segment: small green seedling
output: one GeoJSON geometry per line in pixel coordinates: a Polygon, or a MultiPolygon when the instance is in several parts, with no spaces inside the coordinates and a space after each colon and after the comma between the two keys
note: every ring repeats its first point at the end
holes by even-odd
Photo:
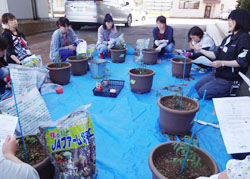
{"type": "MultiPolygon", "coordinates": [[[[202,166],[201,159],[199,155],[195,152],[195,146],[199,147],[199,142],[195,140],[193,140],[191,144],[189,152],[185,165],[186,167],[190,167],[191,166],[196,168],[200,166],[202,166]]],[[[182,142],[180,143],[176,143],[172,144],[174,150],[175,150],[176,154],[177,158],[176,156],[173,160],[173,163],[178,163],[181,168],[184,162],[185,156],[188,150],[188,145],[182,142]]],[[[188,144],[189,143],[191,138],[190,136],[184,136],[184,140],[186,140],[188,144]]]]}

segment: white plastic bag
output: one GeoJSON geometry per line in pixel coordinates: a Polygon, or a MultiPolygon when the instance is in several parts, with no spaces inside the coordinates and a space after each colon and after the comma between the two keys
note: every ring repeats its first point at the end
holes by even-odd
{"type": "Polygon", "coordinates": [[[86,54],[87,52],[87,42],[85,40],[81,39],[79,39],[77,43],[76,52],[77,55],[82,54],[86,54]]]}

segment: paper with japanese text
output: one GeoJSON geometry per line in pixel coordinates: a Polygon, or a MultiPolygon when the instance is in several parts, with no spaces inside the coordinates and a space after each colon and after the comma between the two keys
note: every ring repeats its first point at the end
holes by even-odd
{"type": "Polygon", "coordinates": [[[216,114],[218,118],[221,132],[227,152],[230,154],[235,153],[243,153],[250,152],[250,142],[249,138],[250,134],[250,97],[227,97],[223,98],[213,98],[213,102],[215,107],[216,114]]]}

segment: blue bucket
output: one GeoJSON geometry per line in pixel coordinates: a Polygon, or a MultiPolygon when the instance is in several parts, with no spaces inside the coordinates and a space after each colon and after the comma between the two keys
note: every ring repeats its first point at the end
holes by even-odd
{"type": "Polygon", "coordinates": [[[92,79],[93,78],[100,79],[100,78],[104,78],[105,74],[105,70],[107,61],[102,59],[96,59],[94,60],[89,60],[88,62],[90,69],[92,79]]]}

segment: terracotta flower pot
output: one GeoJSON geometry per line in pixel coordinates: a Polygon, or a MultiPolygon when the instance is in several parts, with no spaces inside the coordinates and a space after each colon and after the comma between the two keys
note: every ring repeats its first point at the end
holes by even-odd
{"type": "Polygon", "coordinates": [[[144,64],[152,65],[156,64],[158,56],[158,52],[154,50],[143,50],[144,58],[144,64]]]}
{"type": "Polygon", "coordinates": [[[50,78],[53,82],[61,85],[65,85],[69,83],[70,79],[70,72],[71,64],[66,62],[61,62],[59,68],[56,63],[54,63],[47,65],[47,69],[49,70],[49,74],[50,78]]]}
{"type": "Polygon", "coordinates": [[[163,105],[165,100],[167,101],[174,97],[172,96],[164,96],[160,98],[159,99],[157,103],[160,108],[160,112],[159,119],[161,129],[163,133],[167,132],[167,133],[175,135],[183,135],[189,133],[193,125],[193,118],[194,118],[197,111],[199,110],[200,106],[198,102],[190,98],[183,96],[182,99],[183,101],[187,101],[195,106],[195,108],[187,111],[181,110],[172,109],[167,107],[163,105]]]}
{"type": "MultiPolygon", "coordinates": [[[[153,161],[161,155],[165,153],[171,152],[175,152],[172,145],[174,143],[181,143],[179,142],[167,142],[159,145],[152,149],[149,155],[148,161],[150,169],[152,172],[152,178],[155,179],[167,179],[167,177],[166,177],[159,172],[155,166],[153,161]]],[[[213,175],[214,174],[219,173],[218,165],[217,164],[213,158],[205,151],[197,147],[195,147],[195,152],[200,156],[202,164],[206,163],[213,175]]]]}
{"type": "Polygon", "coordinates": [[[77,75],[75,76],[83,75],[87,73],[88,65],[88,57],[83,57],[79,59],[78,58],[77,56],[71,56],[73,57],[68,57],[67,59],[71,65],[72,76],[73,75],[77,75]]]}
{"type": "MultiPolygon", "coordinates": [[[[185,59],[183,58],[173,58],[172,60],[171,58],[172,66],[172,75],[177,77],[178,78],[183,78],[184,62],[185,59]]],[[[192,60],[187,58],[186,61],[185,73],[184,77],[189,77],[191,69],[192,64],[192,60]]]]}
{"type": "Polygon", "coordinates": [[[152,86],[153,78],[154,74],[155,76],[155,71],[154,71],[150,69],[144,68],[135,68],[130,70],[129,71],[130,79],[130,83],[131,89],[132,91],[137,93],[140,94],[150,92],[152,86]],[[142,72],[143,72],[143,74],[139,74],[142,72]]]}
{"type": "Polygon", "coordinates": [[[112,48],[110,49],[111,53],[111,58],[113,63],[123,63],[125,61],[126,53],[126,48],[120,49],[116,48],[112,48]]]}

